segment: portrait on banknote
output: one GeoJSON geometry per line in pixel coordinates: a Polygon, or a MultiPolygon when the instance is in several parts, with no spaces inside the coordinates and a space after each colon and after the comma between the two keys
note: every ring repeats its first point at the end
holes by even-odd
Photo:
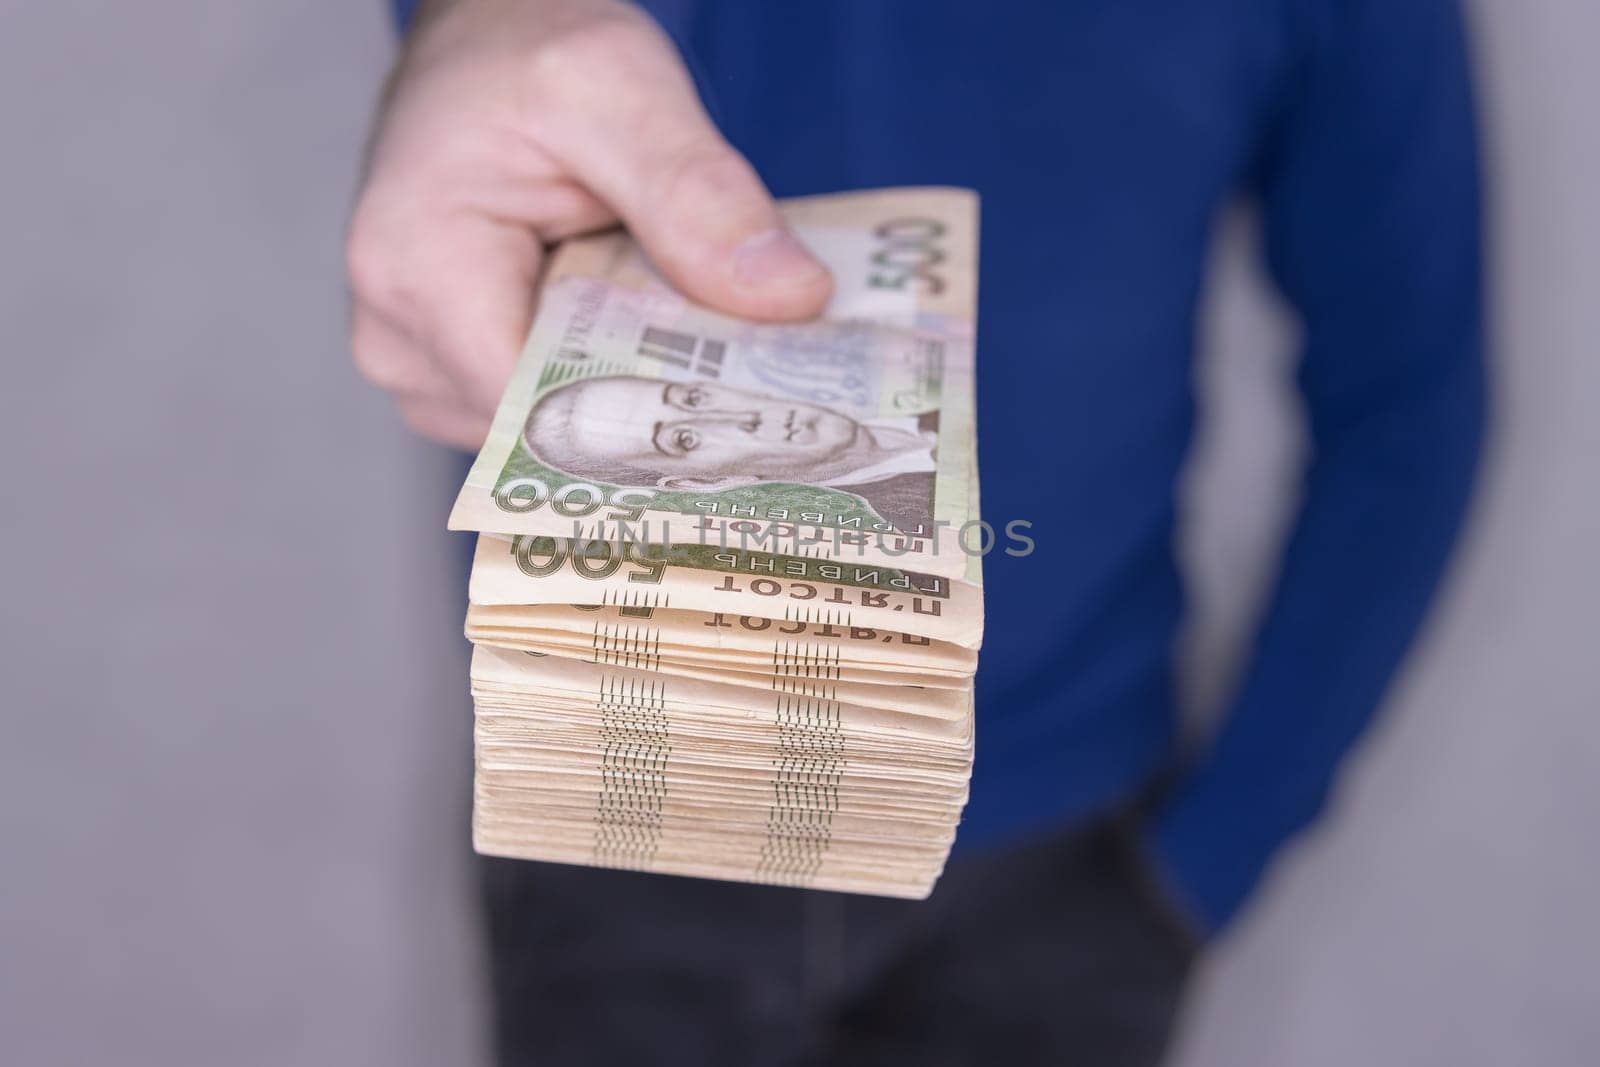
{"type": "Polygon", "coordinates": [[[532,408],[523,429],[521,444],[531,458],[570,477],[621,487],[715,494],[768,482],[836,489],[862,500],[878,517],[902,527],[927,521],[934,489],[939,411],[860,418],[822,404],[743,389],[711,381],[674,381],[627,375],[579,379],[545,393],[532,408]]]}

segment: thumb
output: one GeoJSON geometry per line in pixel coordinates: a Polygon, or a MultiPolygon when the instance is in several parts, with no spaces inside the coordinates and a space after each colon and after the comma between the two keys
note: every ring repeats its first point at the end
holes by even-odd
{"type": "Polygon", "coordinates": [[[664,275],[691,298],[724,312],[757,319],[792,320],[813,317],[825,307],[834,283],[826,267],[794,239],[753,167],[723,139],[709,119],[670,42],[662,34],[645,56],[635,53],[621,71],[607,71],[604,91],[587,93],[581,122],[563,131],[564,160],[580,180],[616,211],[664,275]]]}
{"type": "Polygon", "coordinates": [[[826,305],[834,284],[828,270],[792,235],[752,167],[736,151],[714,136],[704,142],[641,161],[638,196],[615,205],[656,265],[684,292],[709,306],[738,315],[761,319],[790,320],[814,317],[826,305]]]}

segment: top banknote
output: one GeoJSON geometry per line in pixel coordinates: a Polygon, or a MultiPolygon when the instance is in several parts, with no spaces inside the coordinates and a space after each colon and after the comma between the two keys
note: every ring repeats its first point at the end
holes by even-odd
{"type": "Polygon", "coordinates": [[[718,547],[959,578],[969,574],[969,526],[975,523],[974,351],[977,203],[970,191],[936,188],[886,190],[800,199],[780,204],[795,233],[834,273],[835,295],[819,319],[801,324],[760,324],[716,314],[690,302],[661,280],[634,244],[620,232],[568,242],[558,252],[543,285],[535,322],[486,440],[451,513],[450,528],[560,538],[626,551],[630,545],[718,547]]]}

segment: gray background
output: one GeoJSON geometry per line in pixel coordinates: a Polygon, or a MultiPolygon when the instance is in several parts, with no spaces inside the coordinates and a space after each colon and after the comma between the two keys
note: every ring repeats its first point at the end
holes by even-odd
{"type": "MultiPolygon", "coordinates": [[[[378,0],[146,0],[138,4],[1,2],[0,338],[8,359],[0,412],[7,480],[0,504],[6,568],[0,622],[0,1061],[22,1065],[481,1064],[479,946],[465,865],[468,744],[456,545],[441,532],[455,461],[409,438],[383,400],[356,379],[346,356],[339,244],[367,113],[391,48],[378,0]]],[[[1207,963],[1190,1000],[1176,1059],[1183,1067],[1588,1064],[1600,1046],[1600,650],[1596,646],[1600,360],[1600,130],[1593,116],[1600,10],[1587,0],[1477,0],[1475,10],[1494,178],[1498,413],[1484,492],[1446,596],[1379,729],[1359,751],[1326,823],[1283,857],[1251,912],[1207,963]]],[[[1220,248],[1206,318],[1205,405],[1216,414],[1189,482],[1186,557],[1200,610],[1185,655],[1198,719],[1229,685],[1301,455],[1299,426],[1283,387],[1292,333],[1250,265],[1251,220],[1236,218],[1220,248]]]]}

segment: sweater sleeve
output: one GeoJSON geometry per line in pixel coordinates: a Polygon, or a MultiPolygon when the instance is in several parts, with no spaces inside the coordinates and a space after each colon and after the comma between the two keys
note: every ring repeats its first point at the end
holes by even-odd
{"type": "Polygon", "coordinates": [[[1423,618],[1458,532],[1470,493],[1484,422],[1478,159],[1466,45],[1456,0],[1330,0],[1303,6],[1302,45],[1288,99],[1262,153],[1260,188],[1270,272],[1303,320],[1306,340],[1297,378],[1309,416],[1312,450],[1299,513],[1242,683],[1217,735],[1157,808],[1146,845],[1169,888],[1200,926],[1215,930],[1232,917],[1283,842],[1319,815],[1342,757],[1369,723],[1423,618]]]}
{"type": "Polygon", "coordinates": [[[403,32],[410,27],[422,0],[391,0],[391,5],[398,28],[403,32]]]}

